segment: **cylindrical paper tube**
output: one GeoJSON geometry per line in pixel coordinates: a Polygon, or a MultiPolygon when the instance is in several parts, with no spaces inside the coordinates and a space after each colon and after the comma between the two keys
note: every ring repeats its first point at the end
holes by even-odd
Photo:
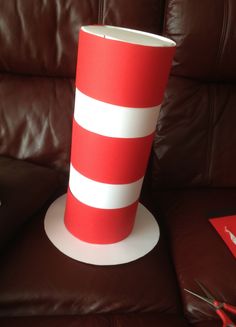
{"type": "Polygon", "coordinates": [[[134,223],[138,201],[154,134],[155,128],[175,49],[175,43],[168,39],[148,33],[118,27],[94,25],[82,27],[80,31],[76,79],[76,92],[72,139],[70,178],[64,219],[65,225],[70,232],[79,239],[90,243],[105,244],[121,241],[131,233],[134,223]]]}

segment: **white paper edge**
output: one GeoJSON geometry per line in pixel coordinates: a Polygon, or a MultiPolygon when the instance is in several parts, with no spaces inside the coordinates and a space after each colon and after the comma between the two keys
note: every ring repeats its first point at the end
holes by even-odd
{"type": "Polygon", "coordinates": [[[66,199],[66,195],[63,195],[56,200],[49,208],[46,214],[44,222],[44,227],[49,240],[53,243],[56,248],[67,256],[81,262],[96,265],[115,265],[127,263],[139,259],[151,251],[156,245],[159,239],[160,234],[159,227],[154,217],[143,205],[139,203],[135,224],[132,233],[124,240],[116,243],[104,245],[91,244],[80,240],[72,235],[66,228],[64,224],[64,214],[66,199]]]}
{"type": "Polygon", "coordinates": [[[159,35],[138,30],[120,27],[116,26],[104,25],[87,25],[80,27],[83,31],[100,37],[118,41],[123,42],[147,46],[162,47],[172,47],[176,46],[176,43],[170,39],[159,35]]]}

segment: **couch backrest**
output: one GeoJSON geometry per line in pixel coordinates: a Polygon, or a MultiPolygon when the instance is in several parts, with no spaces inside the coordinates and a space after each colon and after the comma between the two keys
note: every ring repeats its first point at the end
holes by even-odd
{"type": "Polygon", "coordinates": [[[78,32],[81,25],[92,24],[106,24],[130,27],[160,34],[162,28],[164,4],[164,0],[90,0],[11,0],[7,1],[1,0],[0,7],[0,155],[4,155],[27,160],[64,171],[68,170],[69,164],[72,120],[74,100],[74,83],[76,64],[78,32]]]}
{"type": "Polygon", "coordinates": [[[177,49],[172,71],[157,128],[157,134],[154,145],[153,170],[154,186],[169,187],[191,187],[195,186],[230,187],[236,186],[236,172],[235,168],[236,156],[236,131],[235,127],[236,117],[236,31],[235,27],[236,15],[236,2],[232,0],[206,0],[202,1],[192,0],[167,0],[164,30],[165,35],[176,41],[177,49]]]}
{"type": "Polygon", "coordinates": [[[78,32],[81,25],[99,23],[129,27],[156,33],[162,33],[164,19],[164,34],[177,42],[177,50],[170,79],[158,124],[152,160],[152,178],[155,187],[210,186],[236,186],[236,175],[234,167],[236,156],[235,110],[236,102],[235,80],[236,74],[236,42],[235,34],[236,4],[234,0],[206,0],[202,1],[192,0],[168,0],[165,5],[163,0],[40,0],[36,1],[26,0],[1,0],[0,6],[0,154],[27,160],[68,172],[70,154],[71,128],[74,100],[74,85],[78,32]],[[164,4],[166,8],[164,17],[164,4]]]}

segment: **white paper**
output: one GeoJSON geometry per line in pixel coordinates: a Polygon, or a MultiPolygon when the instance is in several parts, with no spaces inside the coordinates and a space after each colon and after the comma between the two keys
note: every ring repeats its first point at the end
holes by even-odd
{"type": "Polygon", "coordinates": [[[154,132],[160,109],[160,105],[147,108],[132,108],[114,105],[94,99],[84,94],[76,88],[75,106],[74,111],[74,118],[78,124],[87,130],[104,136],[120,138],[131,138],[144,137],[154,132]]]}
{"type": "Polygon", "coordinates": [[[46,215],[44,225],[47,236],[57,249],[66,255],[78,261],[96,265],[116,265],[130,262],[142,257],[153,249],[157,243],[160,235],[159,231],[159,227],[154,217],[143,205],[139,204],[135,224],[132,233],[124,240],[116,243],[105,245],[89,244],[91,243],[84,242],[73,236],[66,228],[64,224],[64,215],[66,195],[63,195],[52,204],[48,210],[46,215]]]}
{"type": "Polygon", "coordinates": [[[143,177],[135,182],[127,184],[110,184],[98,182],[88,178],[79,173],[71,163],[70,170],[70,174],[69,183],[70,189],[72,193],[78,200],[87,205],[92,207],[104,209],[113,209],[122,208],[130,205],[136,201],[139,197],[143,181],[143,177]]]}

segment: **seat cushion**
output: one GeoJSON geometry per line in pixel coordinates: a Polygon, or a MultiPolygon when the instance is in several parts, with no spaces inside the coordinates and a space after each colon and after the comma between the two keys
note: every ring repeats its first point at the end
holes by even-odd
{"type": "Polygon", "coordinates": [[[161,236],[157,246],[148,254],[142,258],[130,263],[116,266],[95,266],[76,261],[59,252],[48,239],[44,230],[44,212],[27,223],[21,233],[1,258],[0,281],[0,317],[37,316],[113,314],[140,313],[154,313],[177,314],[182,313],[174,271],[166,249],[165,238],[161,236]]]}
{"type": "Polygon", "coordinates": [[[59,181],[58,174],[53,170],[20,160],[16,160],[4,157],[0,157],[0,199],[1,203],[0,210],[0,249],[13,236],[20,226],[44,205],[49,200],[59,187],[59,181]]]}
{"type": "Polygon", "coordinates": [[[37,317],[28,317],[6,318],[0,318],[1,327],[32,327],[30,326],[39,327],[75,327],[79,326],[88,327],[129,327],[133,326],[138,327],[157,327],[155,326],[164,327],[187,327],[188,325],[184,319],[184,318],[178,315],[172,315],[156,314],[149,313],[145,314],[137,314],[113,315],[105,314],[97,315],[71,316],[37,317]]]}
{"type": "Polygon", "coordinates": [[[236,189],[200,189],[198,190],[186,190],[170,191],[155,193],[154,197],[163,216],[163,220],[169,236],[171,251],[179,283],[184,306],[185,314],[190,322],[199,323],[217,321],[218,318],[214,310],[206,303],[185,292],[184,287],[202,295],[200,287],[194,282],[196,278],[205,285],[214,295],[219,300],[227,302],[236,305],[236,260],[224,242],[209,222],[210,217],[229,215],[236,214],[236,189]]]}

